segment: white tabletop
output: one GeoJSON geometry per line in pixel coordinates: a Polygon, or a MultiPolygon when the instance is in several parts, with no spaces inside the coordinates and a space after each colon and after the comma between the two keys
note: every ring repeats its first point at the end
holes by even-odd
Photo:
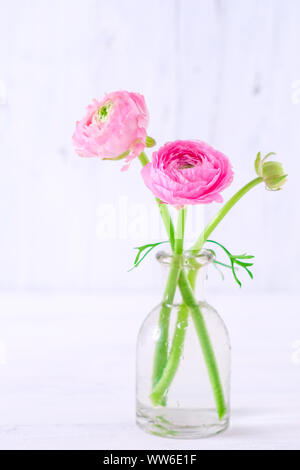
{"type": "Polygon", "coordinates": [[[210,293],[208,299],[224,318],[231,336],[233,358],[232,371],[232,418],[230,428],[220,436],[202,440],[175,440],[156,437],[144,433],[135,426],[135,342],[138,329],[147,312],[155,305],[157,293],[126,293],[109,292],[90,294],[41,293],[23,294],[6,293],[0,295],[0,449],[266,449],[300,449],[300,324],[299,297],[285,294],[255,295],[234,291],[232,296],[210,293]]]}

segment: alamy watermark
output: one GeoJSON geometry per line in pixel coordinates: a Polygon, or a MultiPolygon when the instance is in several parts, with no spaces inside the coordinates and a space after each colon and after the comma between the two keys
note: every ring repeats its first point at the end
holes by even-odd
{"type": "MultiPolygon", "coordinates": [[[[131,240],[135,242],[144,242],[166,240],[167,237],[165,228],[159,213],[159,210],[156,204],[149,206],[143,203],[131,201],[127,196],[124,195],[119,197],[117,201],[113,203],[109,202],[100,204],[97,209],[97,224],[96,229],[97,237],[101,240],[131,240]]],[[[187,221],[188,229],[186,230],[192,240],[197,238],[203,229],[204,224],[203,211],[198,208],[197,211],[190,211],[187,221]]],[[[176,224],[177,210],[169,207],[173,219],[176,224]]]]}

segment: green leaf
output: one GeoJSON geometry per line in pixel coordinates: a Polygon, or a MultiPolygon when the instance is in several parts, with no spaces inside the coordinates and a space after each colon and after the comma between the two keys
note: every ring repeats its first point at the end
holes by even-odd
{"type": "Polygon", "coordinates": [[[231,270],[232,266],[225,263],[221,262],[217,260],[214,260],[214,264],[215,264],[228,268],[230,268],[231,270]]]}
{"type": "Polygon", "coordinates": [[[248,255],[244,254],[242,255],[234,255],[233,254],[234,258],[239,259],[251,259],[256,258],[252,255],[248,255]]]}
{"type": "Polygon", "coordinates": [[[240,261],[235,258],[233,259],[235,259],[235,263],[243,267],[249,267],[253,266],[253,263],[245,263],[240,261]]]}
{"type": "Polygon", "coordinates": [[[224,281],[225,277],[223,272],[218,266],[218,264],[222,264],[221,265],[223,264],[216,261],[214,261],[213,265],[219,273],[220,274],[223,281],[224,281]]]}
{"type": "Polygon", "coordinates": [[[233,260],[232,262],[232,271],[235,279],[239,286],[240,287],[242,287],[241,281],[239,280],[236,274],[236,271],[235,270],[233,260]]]}
{"type": "Polygon", "coordinates": [[[135,268],[139,266],[139,265],[150,252],[156,247],[162,244],[169,243],[169,241],[164,241],[160,242],[147,244],[137,247],[133,248],[139,251],[138,252],[134,261],[134,266],[128,270],[128,272],[132,271],[135,268]]]}
{"type": "Polygon", "coordinates": [[[248,274],[253,281],[253,275],[251,271],[245,267],[245,269],[248,274]]]}
{"type": "MultiPolygon", "coordinates": [[[[250,262],[241,261],[244,260],[251,260],[255,257],[252,255],[248,255],[244,253],[240,255],[234,255],[230,253],[228,249],[218,242],[211,240],[207,240],[207,242],[215,244],[221,248],[222,248],[228,257],[230,262],[230,265],[221,262],[217,260],[214,260],[214,263],[227,268],[231,268],[233,276],[235,280],[241,288],[242,284],[238,277],[236,272],[238,269],[238,267],[243,268],[247,272],[251,279],[253,279],[253,275],[249,268],[254,264],[250,262]]],[[[212,253],[216,256],[213,250],[209,249],[212,253]]]]}

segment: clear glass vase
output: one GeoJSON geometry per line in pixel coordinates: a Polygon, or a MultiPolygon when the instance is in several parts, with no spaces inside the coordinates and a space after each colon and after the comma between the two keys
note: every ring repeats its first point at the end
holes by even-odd
{"type": "MultiPolygon", "coordinates": [[[[203,285],[205,281],[206,266],[214,260],[210,251],[203,251],[196,257],[187,252],[175,261],[180,264],[179,284],[181,279],[188,279],[191,286],[188,291],[190,295],[186,295],[186,291],[177,287],[173,302],[168,304],[168,296],[147,316],[140,329],[137,342],[136,403],[137,424],[145,431],[160,436],[178,438],[201,438],[220,433],[228,427],[230,414],[229,404],[230,382],[230,344],[227,330],[224,323],[214,308],[203,299],[203,285]]],[[[174,256],[161,252],[157,256],[158,261],[170,272],[174,263],[174,256]]]]}

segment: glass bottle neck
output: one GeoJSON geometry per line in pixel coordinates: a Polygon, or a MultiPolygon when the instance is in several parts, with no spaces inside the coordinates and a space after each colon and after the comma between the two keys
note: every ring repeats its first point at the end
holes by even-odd
{"type": "MultiPolygon", "coordinates": [[[[211,252],[204,250],[198,255],[194,255],[186,251],[182,256],[176,256],[169,253],[159,252],[156,257],[162,266],[164,275],[162,284],[164,293],[166,293],[165,289],[171,276],[174,278],[174,270],[175,272],[175,278],[180,276],[180,270],[184,270],[189,280],[191,286],[194,291],[197,300],[204,300],[204,289],[207,276],[207,265],[213,261],[213,256],[211,252]]],[[[179,287],[177,286],[172,304],[181,304],[182,300],[179,287]]]]}

